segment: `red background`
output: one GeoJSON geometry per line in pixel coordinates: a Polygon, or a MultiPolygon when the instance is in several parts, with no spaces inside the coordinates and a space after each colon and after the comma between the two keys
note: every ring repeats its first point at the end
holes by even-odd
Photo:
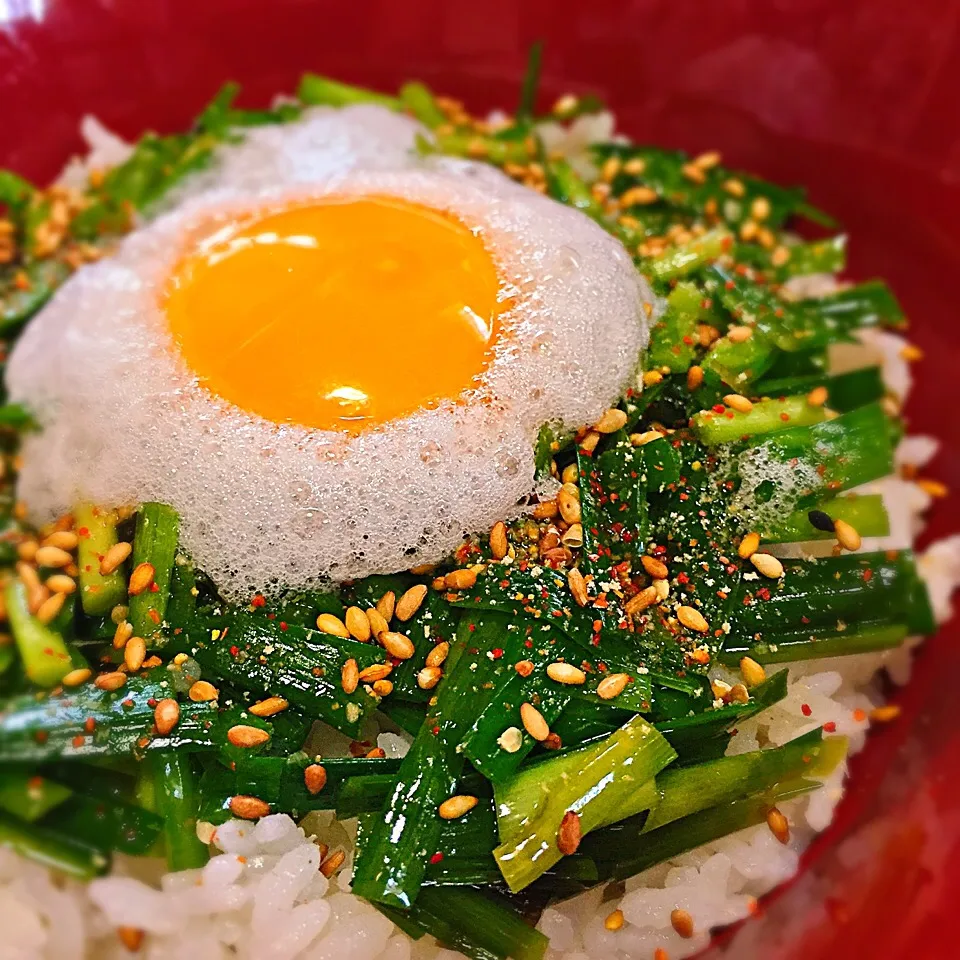
{"type": "MultiPolygon", "coordinates": [[[[388,89],[416,76],[478,109],[513,104],[530,42],[546,39],[543,103],[566,91],[599,93],[615,108],[622,128],[637,138],[697,150],[720,147],[727,161],[782,181],[808,184],[813,202],[837,215],[853,233],[852,274],[886,276],[900,295],[914,324],[914,339],[927,353],[909,411],[914,428],[937,432],[945,443],[934,473],[955,487],[960,479],[956,398],[960,196],[960,2],[953,0],[648,0],[585,3],[505,0],[396,2],[281,0],[0,0],[0,164],[41,179],[54,175],[71,151],[78,149],[77,120],[88,111],[125,135],[182,128],[226,78],[245,83],[244,103],[263,104],[277,91],[290,91],[305,68],[388,89]]],[[[957,957],[952,892],[960,883],[960,738],[955,720],[960,665],[954,625],[925,646],[911,687],[898,695],[905,717],[878,733],[854,765],[855,780],[836,825],[808,856],[803,878],[764,907],[764,948],[748,947],[751,930],[734,939],[731,953],[783,960],[836,957],[896,960],[957,957]],[[850,868],[851,838],[871,855],[850,868]]],[[[939,535],[960,528],[954,502],[936,507],[930,531],[939,535]]]]}

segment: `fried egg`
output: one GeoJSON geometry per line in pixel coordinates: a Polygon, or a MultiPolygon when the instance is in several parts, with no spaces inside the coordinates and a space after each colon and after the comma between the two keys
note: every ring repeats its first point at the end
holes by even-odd
{"type": "Polygon", "coordinates": [[[490,167],[468,161],[419,157],[413,150],[418,124],[376,106],[310,110],[295,124],[250,131],[242,143],[222,147],[215,166],[184,184],[167,212],[128,235],[114,255],[79,271],[31,323],[9,361],[9,396],[33,410],[43,429],[26,442],[19,494],[38,522],[67,511],[79,500],[112,506],[162,500],[180,511],[182,545],[230,599],[247,596],[252,590],[302,588],[443,559],[469,533],[518,513],[534,487],[534,441],[545,422],[572,429],[591,422],[634,381],[654,298],[620,244],[584,215],[519,185],[490,167]]]}

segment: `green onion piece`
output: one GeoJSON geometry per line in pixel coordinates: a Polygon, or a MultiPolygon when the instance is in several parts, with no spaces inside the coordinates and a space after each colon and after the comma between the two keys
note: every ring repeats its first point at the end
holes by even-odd
{"type": "Polygon", "coordinates": [[[493,853],[512,892],[522,890],[563,858],[557,838],[564,818],[571,812],[578,816],[581,835],[655,806],[659,799],[654,777],[678,755],[667,741],[641,717],[635,717],[599,744],[582,748],[522,771],[511,781],[495,789],[501,844],[493,853]]]}
{"type": "Polygon", "coordinates": [[[155,784],[157,809],[164,821],[164,834],[168,868],[172,871],[202,867],[209,857],[207,847],[198,840],[196,832],[199,804],[199,791],[190,756],[184,754],[165,751],[158,751],[150,754],[145,762],[151,765],[155,784]]]}
{"type": "Polygon", "coordinates": [[[153,585],[140,593],[130,597],[128,618],[133,628],[134,635],[148,639],[156,635],[163,624],[170,595],[171,575],[178,545],[179,517],[171,507],[158,503],[144,503],[138,511],[133,550],[133,569],[144,563],[148,563],[154,568],[153,585]]]}
{"type": "Polygon", "coordinates": [[[28,679],[37,686],[47,688],[55,686],[73,667],[72,655],[62,636],[44,625],[29,612],[26,586],[19,579],[10,581],[4,593],[11,630],[28,679]]]}
{"type": "Polygon", "coordinates": [[[749,412],[740,412],[729,408],[721,412],[710,410],[701,411],[694,415],[692,426],[699,439],[709,446],[739,441],[747,437],[774,433],[795,427],[801,427],[821,422],[826,416],[824,405],[816,406],[809,403],[805,396],[790,396],[754,402],[749,412]]]}
{"type": "Polygon", "coordinates": [[[79,535],[78,560],[81,604],[85,613],[91,616],[107,616],[115,605],[125,602],[127,595],[127,588],[122,566],[107,574],[100,574],[100,560],[118,541],[116,527],[116,516],[112,511],[100,510],[90,505],[82,504],[74,508],[75,525],[79,535]]]}
{"type": "Polygon", "coordinates": [[[731,246],[733,237],[728,229],[716,227],[703,234],[688,241],[671,247],[662,254],[645,263],[644,269],[654,279],[661,282],[666,282],[688,275],[709,262],[716,259],[731,246]]]}
{"type": "Polygon", "coordinates": [[[369,103],[380,105],[393,110],[401,110],[403,105],[398,98],[363,88],[343,83],[311,73],[305,73],[301,80],[297,92],[297,98],[305,104],[342,107],[356,104],[369,103]]]}
{"type": "MultiPolygon", "coordinates": [[[[816,508],[826,513],[834,520],[843,520],[850,524],[864,537],[884,537],[889,535],[890,529],[889,518],[881,494],[852,494],[824,501],[816,508]]],[[[782,543],[830,539],[834,537],[833,532],[816,529],[809,521],[809,510],[797,510],[782,521],[764,530],[761,535],[764,542],[782,543]]]]}
{"type": "Polygon", "coordinates": [[[696,333],[702,310],[703,294],[695,284],[690,282],[681,282],[668,294],[666,311],[651,332],[649,351],[645,365],[647,369],[658,370],[666,368],[675,373],[687,370],[693,362],[696,350],[696,333]]]}
{"type": "Polygon", "coordinates": [[[529,122],[534,116],[542,63],[543,41],[537,40],[531,45],[528,56],[526,68],[521,88],[521,93],[516,115],[518,122],[529,122]]]}
{"type": "Polygon", "coordinates": [[[111,860],[102,851],[80,843],[65,835],[61,835],[51,829],[17,819],[4,812],[0,812],[0,844],[9,848],[18,854],[39,863],[44,866],[76,878],[86,880],[106,872],[111,860]]]}
{"type": "Polygon", "coordinates": [[[411,81],[402,86],[399,93],[399,97],[403,107],[428,128],[433,129],[447,122],[446,116],[437,104],[436,100],[432,92],[425,84],[415,81],[411,81]]]}
{"type": "Polygon", "coordinates": [[[44,777],[21,769],[0,770],[0,809],[13,816],[29,822],[35,822],[57,807],[70,797],[72,792],[69,788],[44,777]]]}

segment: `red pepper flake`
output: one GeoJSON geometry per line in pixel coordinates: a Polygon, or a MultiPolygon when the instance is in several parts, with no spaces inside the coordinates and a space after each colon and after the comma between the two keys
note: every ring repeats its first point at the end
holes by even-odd
{"type": "Polygon", "coordinates": [[[715,413],[720,414],[724,413],[726,409],[723,404],[717,404],[712,407],[712,411],[715,413]]]}
{"type": "Polygon", "coordinates": [[[762,587],[757,590],[756,595],[762,600],[768,600],[771,598],[771,594],[769,588],[765,587],[762,587]]]}
{"type": "Polygon", "coordinates": [[[533,645],[533,641],[530,639],[526,639],[524,642],[525,647],[528,649],[532,649],[534,644],[533,645]]]}
{"type": "Polygon", "coordinates": [[[159,585],[155,581],[150,584],[150,592],[154,593],[159,592],[159,585]]]}
{"type": "Polygon", "coordinates": [[[677,576],[677,582],[680,584],[687,584],[689,581],[689,576],[684,572],[680,572],[677,576]]]}
{"type": "Polygon", "coordinates": [[[156,699],[151,697],[147,702],[148,707],[152,709],[156,707],[158,702],[156,699]]]}
{"type": "Polygon", "coordinates": [[[853,711],[853,718],[856,722],[860,723],[865,722],[867,718],[867,714],[863,709],[858,708],[853,711]]]}
{"type": "Polygon", "coordinates": [[[788,414],[784,412],[780,413],[779,418],[784,422],[789,422],[790,418],[789,414],[788,414]]]}
{"type": "Polygon", "coordinates": [[[438,726],[434,726],[431,731],[433,735],[437,736],[440,732],[440,727],[438,726]]]}
{"type": "Polygon", "coordinates": [[[823,724],[823,728],[824,732],[829,733],[835,733],[837,728],[836,723],[832,721],[829,721],[823,724]]]}
{"type": "Polygon", "coordinates": [[[96,721],[94,717],[87,717],[84,722],[84,728],[83,728],[86,733],[91,734],[95,731],[96,727],[96,721]]]}
{"type": "Polygon", "coordinates": [[[735,282],[732,280],[727,280],[724,285],[726,290],[731,290],[735,289],[735,282]]]}
{"type": "Polygon", "coordinates": [[[864,582],[866,583],[870,582],[873,576],[873,572],[871,568],[867,568],[863,570],[862,577],[864,582]]]}
{"type": "Polygon", "coordinates": [[[264,606],[266,602],[265,598],[262,594],[258,593],[253,596],[251,601],[251,605],[255,608],[260,608],[264,606]]]}
{"type": "Polygon", "coordinates": [[[812,712],[811,707],[805,703],[801,705],[801,711],[804,716],[807,717],[811,716],[812,712]]]}
{"type": "Polygon", "coordinates": [[[444,858],[444,854],[441,852],[436,852],[431,856],[429,861],[433,866],[442,862],[444,858]]]}
{"type": "Polygon", "coordinates": [[[499,582],[499,587],[502,589],[507,589],[509,586],[509,580],[505,579],[499,582]]]}
{"type": "Polygon", "coordinates": [[[239,654],[239,649],[235,644],[229,648],[229,652],[232,657],[237,657],[239,654]]]}
{"type": "Polygon", "coordinates": [[[148,615],[151,620],[155,625],[159,625],[161,622],[161,618],[157,610],[151,607],[148,611],[148,615]]]}
{"type": "Polygon", "coordinates": [[[504,649],[497,647],[499,648],[495,648],[491,651],[491,655],[493,659],[498,660],[502,658],[504,654],[504,649]]]}
{"type": "Polygon", "coordinates": [[[288,624],[284,621],[280,621],[279,626],[280,630],[285,632],[288,628],[288,624]]]}
{"type": "Polygon", "coordinates": [[[804,614],[801,618],[801,622],[805,625],[807,625],[810,623],[810,619],[806,616],[804,614]]]}
{"type": "Polygon", "coordinates": [[[477,626],[473,623],[468,624],[468,629],[471,633],[475,631],[476,627],[477,626]]]}
{"type": "Polygon", "coordinates": [[[90,537],[90,532],[88,527],[82,526],[76,531],[79,538],[85,539],[90,537]]]}
{"type": "Polygon", "coordinates": [[[78,749],[84,746],[85,739],[82,735],[78,735],[73,738],[72,742],[72,746],[78,749]]]}

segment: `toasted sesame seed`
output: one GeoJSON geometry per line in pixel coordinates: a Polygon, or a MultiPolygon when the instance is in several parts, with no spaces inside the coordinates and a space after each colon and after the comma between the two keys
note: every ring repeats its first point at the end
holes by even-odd
{"type": "Polygon", "coordinates": [[[391,681],[384,679],[379,679],[372,684],[372,688],[375,694],[381,697],[389,696],[394,691],[394,685],[391,681]]]}
{"type": "Polygon", "coordinates": [[[71,577],[64,574],[54,574],[47,578],[45,585],[48,589],[57,594],[69,595],[75,592],[77,585],[75,580],[71,577]]]}
{"type": "Polygon", "coordinates": [[[646,168],[646,162],[643,158],[635,157],[626,161],[623,167],[624,172],[633,176],[637,176],[643,173],[646,168]]]}
{"type": "Polygon", "coordinates": [[[735,683],[730,689],[727,698],[729,702],[745,704],[749,702],[750,698],[749,692],[744,683],[735,683]]]}
{"type": "Polygon", "coordinates": [[[489,540],[489,544],[493,558],[497,560],[503,560],[507,555],[509,547],[507,535],[506,526],[502,521],[498,521],[491,530],[489,540]]]}
{"type": "Polygon", "coordinates": [[[716,678],[710,681],[711,689],[715,698],[726,700],[732,689],[731,685],[718,678],[716,678]]]}
{"type": "Polygon", "coordinates": [[[728,394],[723,397],[723,401],[725,405],[739,413],[749,413],[753,408],[753,403],[747,398],[739,394],[728,394]]]}
{"type": "Polygon", "coordinates": [[[116,928],[116,933],[120,942],[129,953],[138,953],[143,944],[145,937],[145,931],[142,929],[124,925],[116,928]]]}
{"type": "Polygon", "coordinates": [[[709,632],[709,624],[703,616],[696,608],[686,605],[682,605],[677,608],[677,617],[681,624],[689,629],[699,632],[709,632]]]}
{"type": "Polygon", "coordinates": [[[629,438],[632,446],[637,447],[643,446],[649,443],[662,438],[664,434],[656,430],[651,430],[643,433],[635,434],[631,434],[629,438]]]}
{"type": "Polygon", "coordinates": [[[397,632],[387,631],[379,636],[378,640],[391,656],[401,660],[408,660],[415,654],[415,648],[413,642],[406,636],[397,632]]]}
{"type": "Polygon", "coordinates": [[[695,162],[684,164],[681,168],[682,175],[695,184],[703,184],[706,180],[704,169],[695,162]]]}
{"type": "Polygon", "coordinates": [[[469,589],[476,584],[477,575],[474,570],[467,568],[461,568],[450,572],[446,574],[445,579],[446,586],[451,590],[462,590],[469,589]]]}
{"type": "Polygon", "coordinates": [[[426,584],[414,584],[397,601],[395,609],[395,616],[404,623],[412,618],[420,608],[428,592],[426,584]]]}
{"type": "Polygon", "coordinates": [[[661,561],[649,555],[641,555],[641,563],[646,573],[651,577],[655,579],[664,579],[668,577],[669,573],[667,566],[661,561]]]}
{"type": "Polygon", "coordinates": [[[939,499],[947,497],[949,493],[949,488],[943,482],[930,478],[921,478],[915,481],[917,486],[931,497],[939,499]]]}
{"type": "Polygon", "coordinates": [[[146,657],[146,643],[144,639],[139,637],[134,636],[129,639],[124,648],[124,662],[127,668],[131,673],[135,673],[141,668],[146,657]]]}
{"type": "Polygon", "coordinates": [[[376,609],[388,624],[393,617],[395,611],[396,599],[394,591],[387,591],[377,602],[376,609]]]}
{"type": "Polygon", "coordinates": [[[734,196],[739,198],[744,196],[746,191],[742,181],[735,179],[727,179],[722,185],[724,190],[734,196]]]}
{"type": "Polygon", "coordinates": [[[61,568],[71,563],[73,559],[69,552],[56,546],[40,546],[36,552],[34,559],[38,566],[42,567],[57,568],[61,568]]]}
{"type": "Polygon", "coordinates": [[[430,666],[426,666],[417,673],[417,683],[420,688],[426,690],[435,688],[444,674],[440,667],[430,666]]]}
{"type": "Polygon", "coordinates": [[[769,828],[775,837],[780,843],[785,845],[789,842],[790,836],[790,831],[789,824],[786,817],[775,807],[768,812],[766,819],[769,828]]]}
{"type": "Polygon", "coordinates": [[[807,402],[810,406],[819,407],[824,405],[828,398],[828,388],[822,385],[814,388],[808,393],[806,398],[807,402]]]}
{"type": "Polygon", "coordinates": [[[908,343],[901,348],[900,353],[901,358],[909,362],[916,362],[922,360],[924,356],[923,350],[914,344],[908,343]]]}
{"type": "Polygon", "coordinates": [[[372,632],[370,622],[365,612],[360,607],[352,606],[345,611],[344,624],[349,634],[355,639],[360,642],[369,642],[372,632]]]}
{"type": "Polygon", "coordinates": [[[247,795],[238,795],[231,798],[229,805],[231,812],[240,819],[255,820],[269,815],[270,807],[266,802],[255,797],[247,795]]]}
{"type": "Polygon", "coordinates": [[[745,325],[735,325],[728,328],[726,336],[732,342],[738,343],[743,342],[749,339],[753,336],[753,328],[745,325]]]}
{"type": "Polygon", "coordinates": [[[438,808],[438,813],[441,818],[445,820],[453,820],[460,819],[477,806],[478,802],[478,798],[470,795],[455,795],[442,802],[438,808]]]}
{"type": "Polygon", "coordinates": [[[39,621],[44,624],[48,624],[54,620],[63,608],[67,596],[63,593],[52,593],[41,603],[36,611],[36,616],[39,621]]]}
{"type": "Polygon", "coordinates": [[[651,585],[654,589],[656,593],[656,597],[658,601],[663,601],[669,596],[670,590],[669,580],[665,579],[654,579],[651,585]]]}
{"type": "Polygon", "coordinates": [[[367,683],[375,683],[383,680],[391,674],[393,670],[392,664],[386,663],[377,663],[369,666],[359,671],[358,678],[360,682],[367,683]]]}
{"type": "Polygon", "coordinates": [[[598,432],[591,430],[585,435],[579,443],[580,450],[591,453],[595,450],[599,442],[601,436],[598,432]]]}
{"type": "Polygon", "coordinates": [[[589,599],[588,591],[586,582],[580,570],[573,566],[568,572],[567,577],[568,586],[577,604],[582,607],[586,605],[589,599]]]}
{"type": "Polygon", "coordinates": [[[69,672],[62,678],[61,683],[66,687],[75,687],[87,682],[93,675],[91,670],[87,668],[79,668],[69,672]]]}
{"type": "Polygon", "coordinates": [[[540,712],[530,702],[526,702],[521,705],[520,712],[521,720],[526,731],[536,741],[541,742],[549,736],[550,731],[548,723],[540,712]]]}
{"type": "Polygon", "coordinates": [[[350,633],[342,620],[334,615],[327,613],[320,613],[316,619],[316,626],[322,633],[339,637],[346,639],[350,637],[350,633]]]}
{"type": "Polygon", "coordinates": [[[521,730],[515,726],[510,726],[499,737],[497,743],[505,752],[512,754],[518,752],[522,745],[523,739],[521,730]]]}
{"type": "Polygon", "coordinates": [[[389,624],[376,608],[371,608],[366,611],[366,616],[370,626],[371,632],[374,637],[378,637],[384,632],[389,631],[389,624]]]}
{"type": "Polygon", "coordinates": [[[535,505],[532,511],[532,516],[536,519],[552,519],[556,517],[558,513],[558,509],[556,500],[547,500],[539,503],[535,505]]]}
{"type": "Polygon", "coordinates": [[[343,851],[336,851],[321,863],[320,868],[320,873],[328,879],[338,872],[345,862],[346,856],[343,851]]]}
{"type": "Polygon", "coordinates": [[[627,422],[628,418],[626,412],[620,409],[614,408],[609,408],[592,428],[601,434],[608,434],[613,433],[623,428],[627,422]]]}
{"type": "Polygon", "coordinates": [[[565,117],[575,112],[579,105],[579,101],[577,97],[571,94],[565,94],[558,99],[553,105],[552,112],[559,117],[565,117]]]}
{"type": "Polygon", "coordinates": [[[758,533],[754,532],[749,532],[743,538],[738,548],[738,554],[741,559],[749,559],[758,550],[760,543],[760,537],[758,533]]]}
{"type": "Polygon", "coordinates": [[[575,484],[579,478],[579,471],[577,463],[573,462],[565,466],[561,474],[561,479],[563,483],[568,483],[575,484]]]}
{"type": "Polygon", "coordinates": [[[605,929],[611,932],[619,931],[624,925],[625,920],[623,911],[620,909],[616,909],[605,918],[604,923],[605,929]]]}
{"type": "Polygon", "coordinates": [[[56,547],[66,551],[72,551],[76,549],[78,542],[78,537],[76,533],[71,530],[56,530],[43,539],[43,545],[56,547]]]}
{"type": "Polygon", "coordinates": [[[547,666],[546,671],[548,676],[556,682],[566,685],[581,685],[585,683],[586,679],[586,674],[580,669],[570,664],[562,662],[553,662],[547,666]]]}
{"type": "Polygon", "coordinates": [[[650,370],[643,373],[642,379],[644,386],[652,386],[663,381],[663,374],[656,370],[650,370]]]}
{"type": "Polygon", "coordinates": [[[631,616],[641,612],[651,606],[658,601],[658,597],[657,588],[650,586],[641,591],[625,603],[624,609],[627,614],[631,616]]]}
{"type": "Polygon", "coordinates": [[[698,365],[693,365],[688,368],[686,378],[686,383],[688,391],[693,391],[697,389],[703,384],[704,378],[704,372],[702,367],[698,365]]]}
{"type": "Polygon", "coordinates": [[[759,228],[757,223],[753,220],[746,220],[741,225],[739,231],[740,238],[744,241],[749,241],[755,239],[758,233],[759,228]]]}
{"type": "Polygon", "coordinates": [[[780,267],[785,265],[789,260],[791,256],[791,252],[789,247],[781,244],[774,249],[771,255],[771,264],[775,267],[780,267]]]}
{"type": "Polygon", "coordinates": [[[766,680],[766,672],[762,665],[749,657],[745,657],[740,660],[740,671],[744,681],[748,688],[758,686],[766,680]]]}
{"type": "Polygon", "coordinates": [[[445,661],[449,653],[450,645],[447,641],[440,641],[431,649],[426,658],[425,665],[429,667],[440,667],[445,661]]]}
{"type": "Polygon", "coordinates": [[[853,526],[843,519],[836,519],[834,525],[834,531],[840,546],[849,551],[855,551],[859,549],[862,543],[862,539],[859,533],[853,526]]]}
{"type": "Polygon", "coordinates": [[[257,702],[248,708],[248,712],[256,717],[265,718],[274,716],[288,709],[290,703],[285,699],[278,696],[273,696],[257,702]]]}
{"type": "Polygon", "coordinates": [[[131,596],[136,596],[147,590],[154,581],[155,575],[155,568],[150,562],[144,562],[137,565],[131,574],[128,587],[128,591],[131,596]]]}
{"type": "Polygon", "coordinates": [[[239,724],[230,728],[227,733],[228,742],[232,745],[239,748],[251,748],[264,744],[270,740],[270,735],[268,731],[254,726],[239,724]]]}
{"type": "Polygon", "coordinates": [[[581,828],[579,815],[574,811],[567,811],[562,819],[557,836],[557,847],[565,857],[576,853],[581,840],[581,828]]]}
{"type": "Polygon", "coordinates": [[[167,698],[160,701],[157,705],[154,711],[154,721],[158,734],[162,736],[168,735],[176,726],[179,721],[180,715],[180,708],[178,702],[171,698],[167,698]]]}
{"type": "Polygon", "coordinates": [[[639,185],[627,189],[619,198],[621,207],[625,208],[640,205],[648,205],[656,202],[659,198],[657,191],[647,186],[639,185]]]}
{"type": "Polygon", "coordinates": [[[624,673],[619,673],[606,676],[600,683],[597,688],[597,693],[600,698],[606,700],[614,699],[622,693],[626,688],[630,680],[629,675],[624,673]]]}
{"type": "Polygon", "coordinates": [[[784,569],[781,562],[775,557],[770,554],[756,552],[749,557],[750,561],[757,571],[762,575],[770,579],[780,579],[784,574],[784,569]]]}
{"type": "Polygon", "coordinates": [[[350,658],[342,664],[341,673],[341,685],[344,692],[349,695],[355,692],[359,683],[359,670],[358,665],[355,659],[350,658]]]}
{"type": "Polygon", "coordinates": [[[127,679],[126,674],[118,671],[114,671],[98,675],[94,682],[96,687],[102,690],[111,692],[119,689],[125,685],[127,679]]]}
{"type": "Polygon", "coordinates": [[[900,716],[902,711],[900,706],[896,704],[888,704],[872,709],[869,714],[869,717],[872,722],[879,723],[885,723],[890,722],[896,719],[900,716]]]}
{"type": "Polygon", "coordinates": [[[312,795],[317,795],[323,790],[327,782],[327,774],[325,769],[320,763],[315,763],[307,766],[304,770],[304,784],[308,792],[312,795]]]}
{"type": "Polygon", "coordinates": [[[208,702],[218,699],[219,695],[217,688],[207,681],[199,680],[192,684],[188,692],[189,699],[194,702],[208,702]]]}
{"type": "Polygon", "coordinates": [[[769,200],[763,196],[759,196],[753,200],[750,209],[752,217],[759,221],[767,219],[770,215],[772,208],[769,200]]]}
{"type": "Polygon", "coordinates": [[[693,937],[694,933],[694,923],[691,914],[685,910],[678,908],[672,911],[670,917],[672,927],[679,936],[685,939],[689,939],[693,937]]]}
{"type": "Polygon", "coordinates": [[[17,554],[19,559],[27,563],[31,563],[35,561],[36,555],[40,545],[34,540],[30,539],[22,542],[17,546],[17,554]]]}

